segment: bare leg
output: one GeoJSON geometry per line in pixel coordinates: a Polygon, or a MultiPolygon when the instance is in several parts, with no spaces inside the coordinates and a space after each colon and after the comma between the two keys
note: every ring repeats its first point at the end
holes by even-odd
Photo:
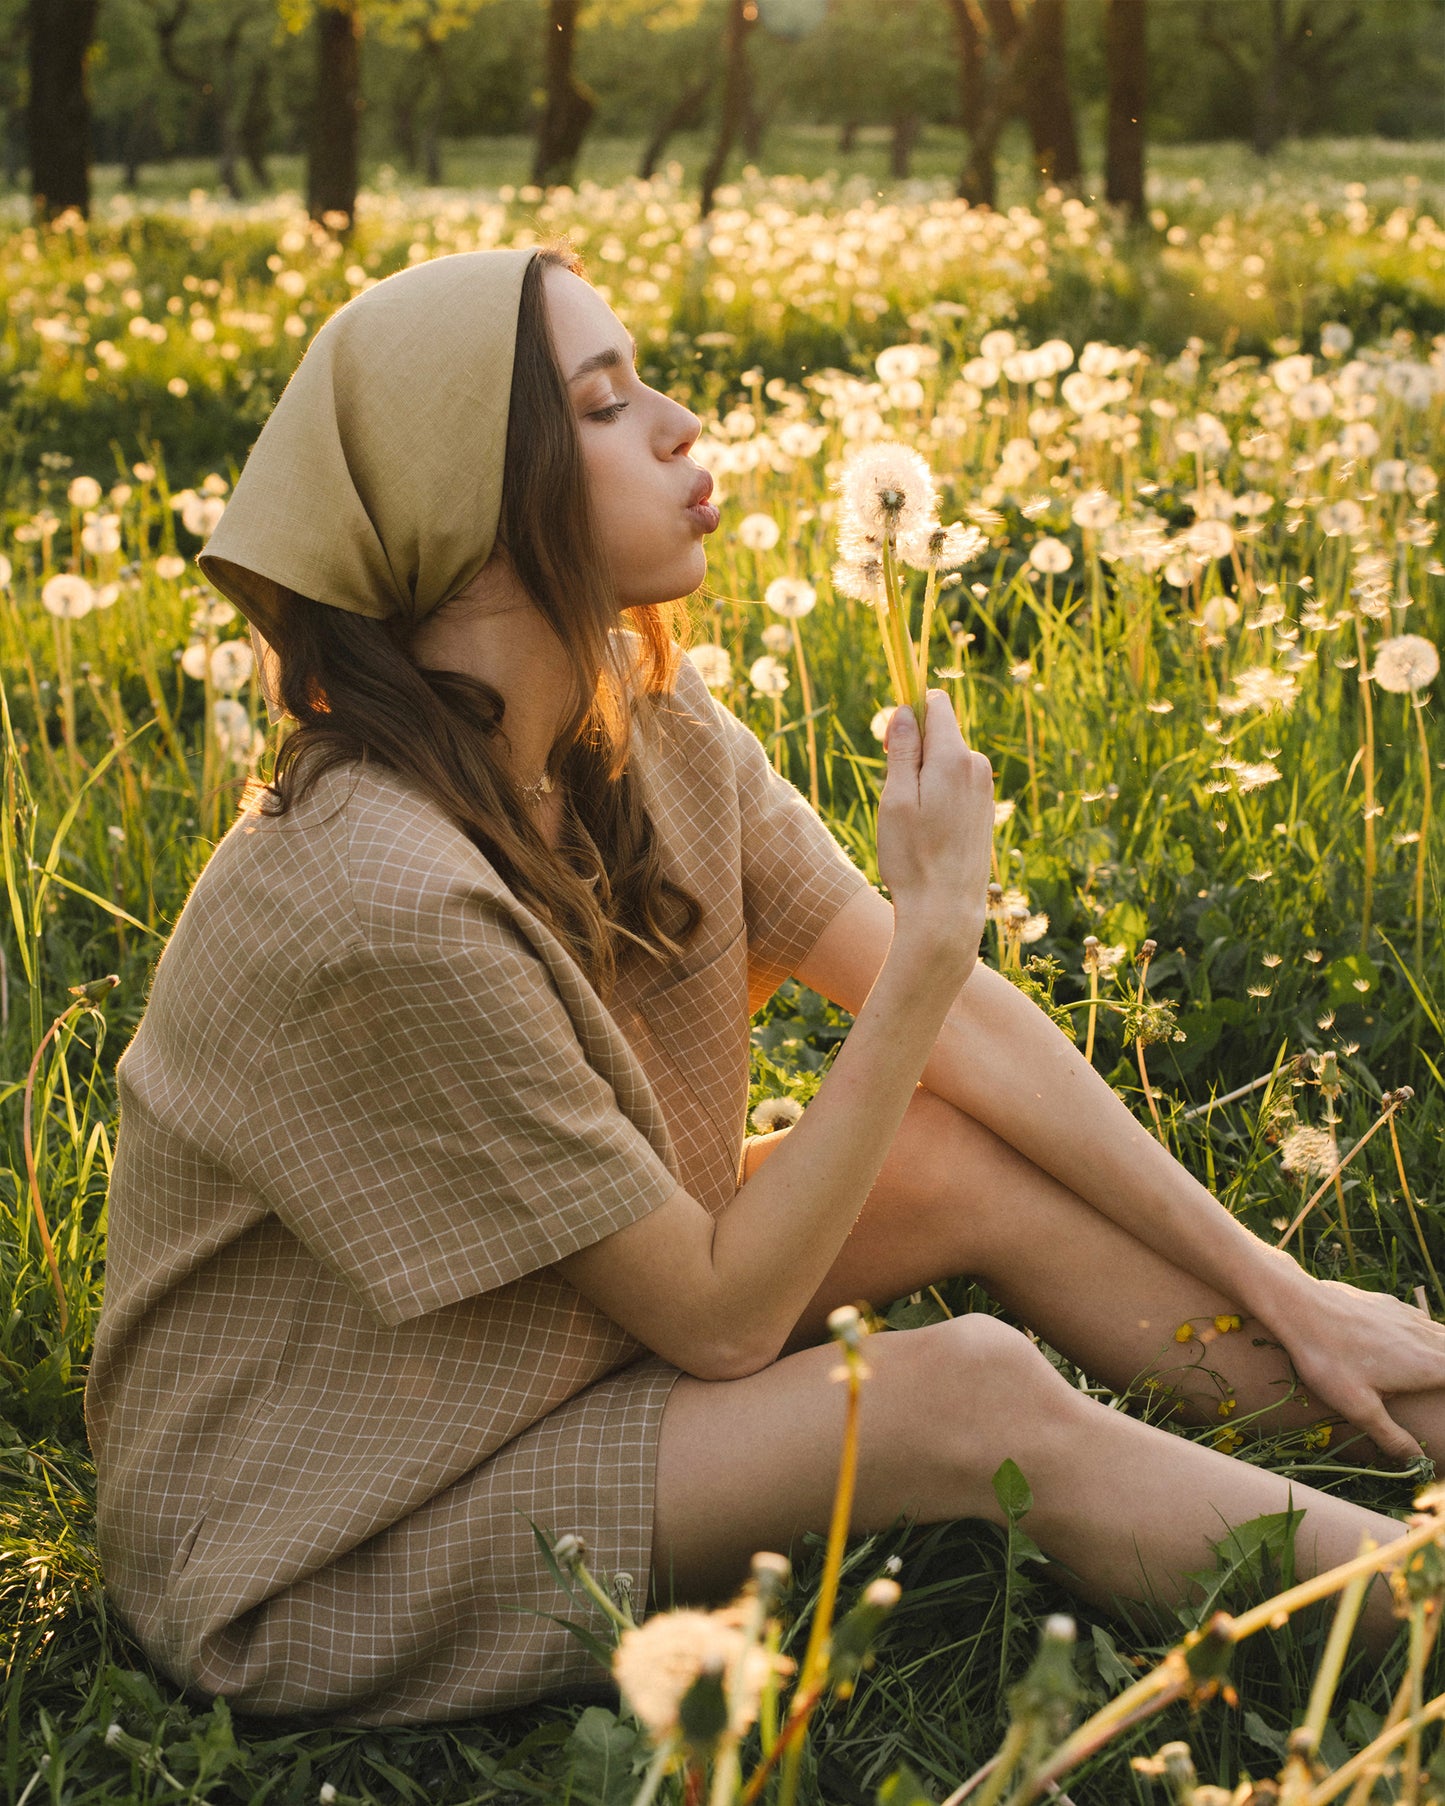
{"type": "MultiPolygon", "coordinates": [[[[838,1304],[863,1298],[878,1305],[956,1274],[974,1275],[1023,1322],[1098,1380],[1120,1390],[1149,1371],[1186,1400],[1187,1414],[1197,1421],[1221,1422],[1220,1405],[1236,1400],[1226,1419],[1268,1409],[1261,1429],[1290,1429],[1321,1421],[1323,1408],[1297,1394],[1287,1359],[1258,1324],[1246,1318],[1240,1330],[1219,1334],[1212,1319],[1235,1311],[1235,1304],[1131,1237],[976,1122],[926,1091],[919,1090],[855,1227],[787,1347],[802,1348],[824,1336],[827,1313],[838,1304]],[[1181,1345],[1174,1336],[1185,1322],[1195,1326],[1191,1340],[1181,1345]]],[[[1445,1393],[1433,1391],[1392,1398],[1390,1409],[1445,1466],[1445,1393]]],[[[781,1134],[749,1143],[748,1171],[780,1141],[781,1134]]],[[[1369,1445],[1346,1429],[1351,1458],[1368,1459],[1369,1445]]]]}
{"type": "MultiPolygon", "coordinates": [[[[1004,1457],[1013,1456],[1029,1480],[1035,1501],[1027,1529],[1043,1549],[1074,1572],[1084,1593],[1096,1600],[1179,1600],[1188,1588],[1183,1576],[1210,1564],[1209,1544],[1235,1523],[1292,1506],[1306,1510],[1296,1541],[1297,1565],[1306,1575],[1354,1556],[1365,1532],[1383,1543],[1401,1534],[1399,1523],[1260,1470],[1109,1409],[1072,1388],[1022,1334],[989,1317],[977,1316],[877,1338],[867,1347],[871,1373],[861,1393],[859,1478],[852,1528],[860,1533],[887,1528],[904,1512],[926,1523],[973,1517],[1001,1522],[990,1479],[1004,1457]]],[[[737,1587],[755,1550],[788,1548],[801,1531],[826,1529],[836,1478],[843,1414],[842,1388],[828,1377],[837,1362],[831,1346],[789,1354],[755,1375],[731,1382],[678,1381],[664,1413],[657,1478],[652,1594],[661,1603],[717,1598],[737,1587]]],[[[1386,1647],[1396,1628],[1385,1587],[1371,1588],[1362,1629],[1373,1646],[1386,1647]]]]}

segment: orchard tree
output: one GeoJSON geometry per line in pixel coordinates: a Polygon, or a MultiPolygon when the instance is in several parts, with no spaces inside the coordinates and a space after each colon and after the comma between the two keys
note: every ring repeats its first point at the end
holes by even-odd
{"type": "Polygon", "coordinates": [[[1066,0],[946,0],[955,31],[959,102],[969,150],[958,184],[959,195],[976,204],[996,204],[996,155],[1004,128],[1015,114],[1024,117],[1032,139],[1035,171],[1040,180],[1064,186],[1076,185],[1081,173],[1077,131],[1065,55],[1066,0]]]}
{"type": "Polygon", "coordinates": [[[1106,31],[1108,86],[1106,145],[1106,199],[1123,208],[1132,222],[1142,219],[1145,209],[1144,145],[1147,96],[1147,0],[1108,0],[1106,31]]]}
{"type": "Polygon", "coordinates": [[[234,199],[243,193],[238,167],[244,157],[257,181],[265,185],[265,142],[268,128],[269,42],[278,25],[274,16],[258,12],[252,0],[143,0],[153,28],[162,66],[179,85],[193,94],[214,120],[220,183],[234,199]]]}
{"type": "Polygon", "coordinates": [[[30,0],[28,15],[28,77],[27,131],[33,208],[46,222],[71,209],[88,218],[90,203],[91,114],[87,67],[95,32],[99,0],[30,0]]]}

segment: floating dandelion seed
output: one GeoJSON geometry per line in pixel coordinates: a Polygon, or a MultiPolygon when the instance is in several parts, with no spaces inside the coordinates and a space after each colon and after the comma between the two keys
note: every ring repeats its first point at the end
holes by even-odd
{"type": "Polygon", "coordinates": [[[1237,788],[1243,795],[1261,789],[1281,778],[1281,773],[1272,761],[1265,760],[1260,762],[1239,764],[1235,770],[1237,788]]]}
{"type": "Polygon", "coordinates": [[[41,589],[41,605],[51,614],[62,619],[79,619],[89,613],[95,605],[95,593],[91,583],[77,575],[62,572],[50,578],[41,589]]]}
{"type": "Polygon", "coordinates": [[[1392,693],[1418,693],[1435,680],[1439,673],[1440,661],[1438,650],[1431,641],[1421,635],[1405,634],[1381,641],[1377,646],[1374,664],[1370,674],[1373,680],[1380,688],[1392,693]]]}
{"type": "Polygon", "coordinates": [[[764,601],[771,610],[787,619],[799,619],[811,612],[818,600],[814,586],[801,578],[781,577],[772,581],[765,590],[764,601]]]}
{"type": "Polygon", "coordinates": [[[723,646],[707,643],[688,648],[687,656],[710,691],[724,688],[730,683],[732,675],[732,662],[730,653],[723,646]]]}

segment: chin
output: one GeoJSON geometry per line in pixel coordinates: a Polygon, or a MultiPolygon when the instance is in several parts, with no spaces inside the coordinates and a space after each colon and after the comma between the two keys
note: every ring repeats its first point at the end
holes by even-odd
{"type": "Polygon", "coordinates": [[[678,601],[692,594],[703,582],[707,573],[707,559],[704,551],[699,546],[692,555],[649,574],[645,581],[639,582],[634,571],[631,582],[618,585],[619,607],[623,609],[651,606],[678,601]]]}

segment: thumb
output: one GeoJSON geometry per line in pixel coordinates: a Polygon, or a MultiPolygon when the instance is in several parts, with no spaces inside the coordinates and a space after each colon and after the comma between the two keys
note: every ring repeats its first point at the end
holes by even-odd
{"type": "Polygon", "coordinates": [[[886,742],[889,771],[899,768],[906,772],[917,768],[921,760],[922,741],[913,707],[907,704],[899,704],[893,711],[888,724],[886,742]]]}

